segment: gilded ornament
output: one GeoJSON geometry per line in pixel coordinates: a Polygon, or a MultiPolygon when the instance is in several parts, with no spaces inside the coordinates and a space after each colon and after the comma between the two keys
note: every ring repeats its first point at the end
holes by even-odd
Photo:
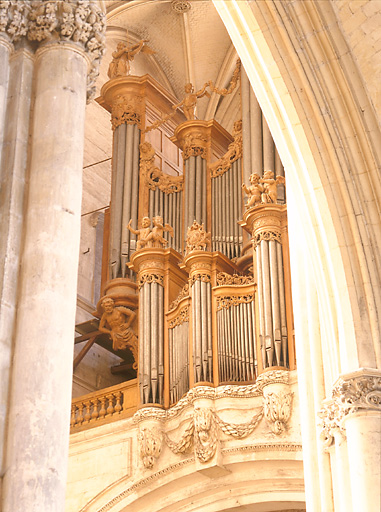
{"type": "Polygon", "coordinates": [[[189,280],[189,286],[193,286],[194,282],[197,280],[207,283],[211,282],[211,278],[210,274],[206,273],[202,273],[201,272],[193,274],[189,280]]]}
{"type": "Polygon", "coordinates": [[[124,123],[129,124],[137,124],[140,128],[141,124],[143,107],[143,101],[142,97],[138,96],[129,97],[121,95],[118,95],[112,105],[111,118],[112,129],[115,130],[119,126],[124,123]]]}
{"type": "Polygon", "coordinates": [[[212,164],[210,166],[210,173],[212,178],[223,175],[231,166],[235,161],[242,157],[242,120],[234,122],[233,137],[234,139],[232,143],[229,144],[228,149],[224,156],[212,164]]]}
{"type": "Polygon", "coordinates": [[[145,273],[141,275],[139,275],[138,284],[138,289],[140,290],[145,283],[151,284],[152,283],[156,283],[160,285],[160,286],[164,286],[163,276],[158,274],[150,273],[145,273]]]}
{"type": "Polygon", "coordinates": [[[155,150],[149,142],[140,143],[140,173],[150,191],[158,188],[166,194],[170,194],[175,192],[179,192],[183,190],[184,176],[171,176],[164,173],[154,164],[155,154],[155,150]]]}
{"type": "Polygon", "coordinates": [[[187,255],[193,251],[200,250],[204,250],[205,251],[210,244],[211,238],[211,234],[206,232],[204,228],[204,224],[199,224],[195,219],[192,225],[188,228],[187,233],[185,255],[187,255]]]}
{"type": "Polygon", "coordinates": [[[251,303],[254,299],[254,295],[252,292],[252,294],[225,296],[217,296],[217,311],[219,311],[223,309],[228,309],[233,306],[237,306],[240,304],[247,303],[251,303]]]}
{"type": "Polygon", "coordinates": [[[204,159],[208,158],[207,157],[207,147],[208,139],[200,132],[195,133],[191,133],[186,136],[184,140],[182,148],[183,152],[183,159],[184,161],[193,156],[199,156],[204,159]]]}
{"type": "Polygon", "coordinates": [[[217,278],[216,278],[218,287],[219,286],[231,285],[236,286],[243,285],[254,284],[254,277],[252,276],[241,276],[237,274],[230,275],[230,274],[223,272],[221,272],[217,274],[217,278]]]}
{"type": "Polygon", "coordinates": [[[114,350],[122,350],[129,348],[133,354],[134,360],[133,368],[137,370],[138,358],[138,339],[131,326],[136,317],[136,313],[129,309],[123,306],[115,306],[114,300],[110,297],[105,296],[101,302],[101,305],[104,311],[101,318],[99,326],[99,331],[108,334],[112,341],[114,350]]]}
{"type": "Polygon", "coordinates": [[[119,42],[116,49],[112,54],[112,60],[109,65],[108,72],[108,78],[113,79],[119,77],[129,76],[131,67],[130,64],[134,59],[135,55],[141,52],[145,53],[150,55],[156,53],[145,44],[149,40],[141,40],[137,44],[130,46],[123,42],[119,42]]]}
{"type": "Polygon", "coordinates": [[[189,308],[190,307],[186,306],[180,310],[178,314],[174,319],[170,321],[169,325],[169,329],[172,329],[179,325],[183,324],[185,322],[189,322],[189,308]]]}
{"type": "Polygon", "coordinates": [[[254,248],[256,248],[263,241],[275,241],[281,244],[281,235],[279,232],[275,231],[261,231],[261,232],[254,236],[252,240],[254,248]]]}
{"type": "Polygon", "coordinates": [[[169,306],[169,311],[175,309],[178,305],[180,301],[184,298],[189,296],[189,285],[187,282],[182,289],[180,291],[177,297],[169,306]]]}
{"type": "Polygon", "coordinates": [[[264,172],[262,179],[257,173],[252,173],[250,176],[251,187],[247,187],[244,183],[242,186],[243,191],[247,194],[249,198],[246,204],[247,209],[252,207],[258,204],[277,203],[277,185],[285,183],[285,178],[282,176],[278,176],[274,177],[274,171],[268,170],[264,172]]]}

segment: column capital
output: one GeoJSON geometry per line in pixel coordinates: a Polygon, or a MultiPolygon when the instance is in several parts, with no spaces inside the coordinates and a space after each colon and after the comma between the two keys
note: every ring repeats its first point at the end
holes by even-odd
{"type": "Polygon", "coordinates": [[[286,205],[282,205],[277,203],[270,203],[268,204],[260,204],[246,210],[243,216],[243,220],[238,223],[253,237],[253,241],[255,245],[262,239],[271,239],[266,237],[268,233],[269,238],[271,232],[275,238],[279,237],[279,242],[283,227],[287,225],[287,220],[286,205]]]}
{"type": "Polygon", "coordinates": [[[332,397],[323,401],[323,407],[318,413],[321,419],[322,438],[326,447],[332,446],[334,438],[338,434],[345,438],[345,422],[354,415],[365,414],[372,412],[381,413],[381,371],[376,369],[363,368],[340,376],[333,386],[332,391],[332,397]]]}
{"type": "Polygon", "coordinates": [[[88,99],[95,93],[95,81],[98,75],[100,62],[105,50],[105,33],[106,23],[104,14],[95,0],[79,0],[57,1],[43,0],[31,2],[24,0],[16,1],[0,1],[0,38],[12,43],[16,43],[24,38],[36,46],[66,42],[71,44],[81,50],[89,60],[88,83],[88,99]]]}

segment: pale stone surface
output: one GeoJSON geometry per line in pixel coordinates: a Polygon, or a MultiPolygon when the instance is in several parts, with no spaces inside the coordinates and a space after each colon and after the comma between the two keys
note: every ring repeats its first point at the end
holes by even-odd
{"type": "Polygon", "coordinates": [[[79,241],[84,118],[86,98],[86,80],[87,62],[77,49],[62,45],[52,45],[39,50],[36,63],[36,76],[29,186],[24,248],[21,264],[22,274],[16,331],[11,397],[10,419],[7,444],[7,468],[4,478],[4,512],[47,510],[57,512],[63,509],[67,463],[67,446],[70,412],[70,392],[72,373],[72,354],[79,241]]]}

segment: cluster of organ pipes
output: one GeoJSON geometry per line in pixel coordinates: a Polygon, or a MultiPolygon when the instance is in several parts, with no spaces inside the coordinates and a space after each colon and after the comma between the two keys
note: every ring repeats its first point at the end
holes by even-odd
{"type": "Polygon", "coordinates": [[[205,280],[202,274],[200,278],[196,278],[193,283],[190,291],[192,308],[193,356],[194,378],[195,383],[200,382],[213,382],[212,329],[211,302],[211,283],[205,280]]]}
{"type": "MultiPolygon", "coordinates": [[[[184,187],[185,191],[184,208],[184,228],[191,226],[194,220],[201,224],[202,222],[206,224],[207,218],[207,161],[199,155],[190,157],[184,161],[184,187]]],[[[186,229],[184,229],[184,241],[186,238],[186,229]]]]}
{"type": "Polygon", "coordinates": [[[189,358],[188,354],[189,334],[189,321],[184,321],[168,329],[169,349],[169,379],[170,403],[176,403],[189,389],[189,358]]]}

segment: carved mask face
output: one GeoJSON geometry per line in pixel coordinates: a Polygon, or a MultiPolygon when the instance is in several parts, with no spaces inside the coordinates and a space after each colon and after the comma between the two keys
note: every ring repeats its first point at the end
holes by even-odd
{"type": "Polygon", "coordinates": [[[112,311],[114,307],[114,301],[111,299],[107,299],[103,301],[102,302],[101,304],[105,312],[108,313],[112,312],[112,311]]]}

